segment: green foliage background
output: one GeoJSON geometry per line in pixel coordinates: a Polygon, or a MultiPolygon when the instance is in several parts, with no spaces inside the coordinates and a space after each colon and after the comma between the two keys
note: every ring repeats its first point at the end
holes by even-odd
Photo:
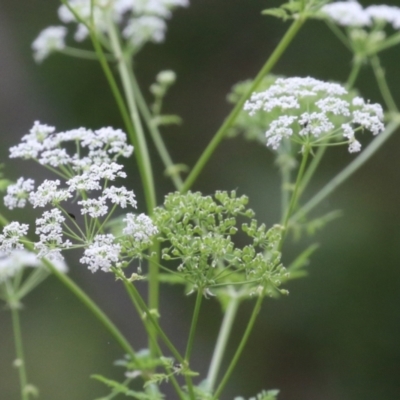
{"type": "MultiPolygon", "coordinates": [[[[344,216],[329,224],[316,238],[321,247],[312,257],[308,278],[289,283],[290,296],[277,300],[267,300],[245,353],[223,398],[229,399],[236,395],[251,396],[262,389],[281,388],[280,400],[367,400],[400,398],[400,289],[400,218],[399,207],[400,135],[394,135],[369,163],[317,210],[319,214],[334,209],[343,209],[344,216]]],[[[167,98],[166,111],[180,114],[184,120],[182,127],[165,129],[165,137],[175,161],[193,165],[230,109],[225,97],[234,83],[254,76],[283,34],[288,24],[259,14],[262,9],[280,3],[260,0],[191,0],[191,7],[176,12],[169,25],[166,44],[148,46],[138,57],[136,66],[143,88],[149,87],[158,71],[168,68],[177,71],[178,81],[167,98]]],[[[3,163],[7,160],[9,146],[18,142],[36,120],[57,126],[59,130],[79,127],[123,126],[98,63],[55,55],[37,67],[31,56],[30,44],[42,28],[56,24],[57,0],[0,0],[0,156],[3,163]]],[[[92,316],[54,277],[26,298],[22,321],[30,381],[40,388],[42,399],[79,400],[93,399],[104,394],[104,387],[88,377],[94,372],[120,380],[122,372],[111,363],[122,356],[120,349],[92,316]]],[[[259,220],[270,226],[279,220],[279,178],[271,153],[260,145],[236,138],[224,141],[194,187],[206,194],[219,190],[237,189],[239,195],[247,194],[259,220]]],[[[273,72],[289,76],[312,76],[319,79],[346,81],[352,57],[321,22],[311,21],[302,30],[273,72]]],[[[138,348],[146,346],[145,336],[122,288],[112,277],[100,272],[93,275],[74,260],[70,262],[71,274],[115,321],[138,348]]],[[[185,298],[181,288],[162,288],[161,320],[180,348],[184,347],[181,337],[187,335],[194,298],[185,298]]],[[[13,400],[19,397],[17,373],[12,367],[14,352],[9,311],[1,309],[0,317],[0,398],[13,400]]],[[[204,301],[194,353],[193,369],[205,373],[221,318],[220,306],[214,300],[204,301]]],[[[330,151],[310,190],[316,190],[353,158],[344,147],[330,151]]],[[[383,54],[383,62],[396,100],[400,101],[398,69],[400,50],[396,48],[383,54]]],[[[362,95],[374,102],[381,101],[371,72],[365,68],[356,84],[362,95]]],[[[35,176],[41,172],[14,161],[4,169],[8,178],[35,176]]],[[[158,201],[173,187],[162,174],[162,167],[154,151],[158,201]]],[[[233,339],[238,341],[249,316],[250,304],[245,304],[239,315],[233,339]]],[[[283,262],[299,252],[306,241],[287,247],[283,262]]],[[[131,177],[139,202],[143,204],[138,174],[134,172],[131,177]]],[[[126,166],[136,172],[133,161],[126,166]]]]}

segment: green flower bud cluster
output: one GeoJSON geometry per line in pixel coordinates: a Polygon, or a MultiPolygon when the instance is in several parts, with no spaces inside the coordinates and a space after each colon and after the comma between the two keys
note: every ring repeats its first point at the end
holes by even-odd
{"type": "MultiPolygon", "coordinates": [[[[245,196],[237,197],[235,190],[231,192],[216,191],[215,196],[204,196],[197,192],[184,194],[176,193],[169,194],[165,200],[164,207],[155,209],[154,221],[159,231],[159,239],[165,246],[162,251],[162,259],[166,261],[174,261],[178,263],[177,270],[191,290],[201,290],[206,294],[218,294],[235,285],[244,288],[247,295],[256,294],[263,295],[274,288],[280,291],[279,287],[287,272],[280,262],[281,254],[277,249],[281,239],[281,226],[275,226],[268,230],[264,224],[259,225],[254,218],[254,212],[246,207],[249,199],[245,196]],[[250,240],[249,244],[239,247],[235,236],[240,231],[244,232],[250,240]],[[243,223],[239,229],[238,218],[245,218],[251,219],[249,223],[243,223]]],[[[171,269],[171,273],[177,273],[171,269]]]]}

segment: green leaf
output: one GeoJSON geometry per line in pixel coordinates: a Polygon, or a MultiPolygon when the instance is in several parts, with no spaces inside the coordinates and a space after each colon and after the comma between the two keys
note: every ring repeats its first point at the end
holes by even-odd
{"type": "Polygon", "coordinates": [[[270,8],[272,9],[267,9],[262,11],[263,16],[264,15],[268,15],[285,20],[289,19],[290,17],[289,15],[284,9],[280,8],[270,8]]]}

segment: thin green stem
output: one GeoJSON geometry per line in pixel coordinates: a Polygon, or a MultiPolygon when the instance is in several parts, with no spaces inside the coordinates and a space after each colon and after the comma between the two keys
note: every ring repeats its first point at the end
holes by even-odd
{"type": "Polygon", "coordinates": [[[223,357],[232,329],[235,318],[237,314],[238,307],[240,303],[240,298],[236,296],[231,298],[229,303],[226,309],[217,340],[213,353],[207,376],[206,380],[207,388],[211,393],[214,388],[223,357]]]}
{"type": "MultiPolygon", "coordinates": [[[[123,282],[125,289],[140,317],[147,332],[149,336],[153,341],[153,345],[157,352],[159,357],[163,357],[162,351],[157,342],[157,340],[154,334],[154,330],[149,326],[148,319],[144,318],[143,317],[144,310],[142,310],[138,302],[136,297],[130,289],[130,283],[125,280],[123,282]]],[[[181,400],[185,400],[185,397],[177,381],[173,375],[170,375],[169,378],[176,391],[178,395],[181,400]]],[[[170,370],[166,365],[165,368],[168,374],[172,372],[170,370]]]]}
{"type": "MultiPolygon", "coordinates": [[[[43,263],[77,298],[89,309],[106,328],[112,335],[124,350],[131,356],[133,360],[137,360],[136,355],[134,350],[127,340],[113,323],[107,316],[86,294],[81,288],[77,285],[65,274],[57,270],[51,262],[46,259],[42,259],[43,263]]],[[[5,217],[0,214],[0,224],[4,226],[9,223],[5,217]]],[[[31,251],[35,251],[32,244],[26,244],[26,248],[31,251]]]]}
{"type": "Polygon", "coordinates": [[[181,192],[185,192],[189,190],[220,143],[225,136],[229,128],[233,125],[243,108],[245,102],[256,89],[266,74],[268,74],[275,65],[298,32],[305,20],[301,15],[299,19],[295,20],[290,27],[276,48],[262,68],[253,81],[247,92],[243,95],[234,108],[225,120],[204,151],[186,179],[181,189],[181,192]]]}
{"type": "Polygon", "coordinates": [[[310,150],[308,146],[306,146],[303,151],[302,160],[297,176],[294,189],[289,206],[282,224],[284,229],[282,236],[281,245],[283,244],[283,239],[285,236],[285,231],[287,230],[289,219],[292,214],[295,207],[298,201],[300,185],[306,168],[308,157],[310,150]]]}
{"type": "Polygon", "coordinates": [[[253,328],[258,314],[261,308],[263,297],[264,296],[260,295],[255,305],[249,321],[245,331],[238,347],[230,364],[229,365],[227,370],[212,398],[212,400],[217,400],[227,383],[240,357],[247,342],[251,332],[253,328]]]}
{"type": "Polygon", "coordinates": [[[189,336],[185,353],[185,360],[189,363],[192,350],[193,346],[196,329],[200,310],[203,296],[203,293],[202,288],[198,288],[195,305],[195,306],[193,314],[192,319],[189,336]]]}
{"type": "MultiPolygon", "coordinates": [[[[156,205],[156,201],[155,188],[152,169],[148,149],[136,103],[135,96],[133,90],[132,74],[130,73],[131,67],[130,63],[123,53],[119,38],[111,15],[109,13],[108,18],[108,30],[113,51],[118,61],[118,69],[121,79],[131,118],[135,128],[135,140],[137,149],[136,152],[139,164],[143,170],[142,178],[146,197],[146,201],[148,212],[151,216],[156,205]]],[[[157,310],[159,301],[159,282],[158,278],[159,270],[157,264],[149,261],[149,307],[157,310]]],[[[151,250],[158,261],[159,247],[158,242],[151,250]]],[[[150,343],[150,350],[154,355],[154,349],[152,343],[150,343]]]]}
{"type": "Polygon", "coordinates": [[[308,185],[317,169],[326,151],[327,147],[326,146],[322,146],[320,147],[319,147],[315,155],[306,170],[302,179],[301,184],[299,190],[299,195],[300,197],[308,185]]]}
{"type": "Polygon", "coordinates": [[[380,63],[379,57],[375,55],[370,57],[370,61],[382,96],[388,108],[391,113],[398,113],[398,108],[395,102],[388,85],[385,76],[385,72],[380,63]]]}
{"type": "MultiPolygon", "coordinates": [[[[96,52],[81,49],[77,48],[69,47],[68,46],[63,49],[58,51],[59,52],[68,56],[70,56],[82,59],[93,60],[98,61],[98,57],[96,53],[96,52]]],[[[104,54],[105,58],[109,61],[115,61],[115,57],[112,55],[108,54],[104,54]]]]}
{"type": "Polygon", "coordinates": [[[305,216],[352,175],[375,154],[375,153],[398,128],[400,125],[400,117],[398,114],[396,118],[388,124],[384,132],[378,135],[362,153],[328,183],[299,210],[291,217],[291,222],[295,222],[305,216]]]}
{"type": "Polygon", "coordinates": [[[170,171],[169,175],[176,189],[180,190],[183,184],[183,182],[180,176],[179,172],[176,168],[168,151],[158,128],[153,122],[151,113],[143,96],[138,83],[131,67],[130,72],[131,76],[131,80],[133,87],[134,93],[137,100],[138,107],[149,131],[155,146],[158,152],[161,159],[164,164],[166,171],[170,171]]]}
{"type": "Polygon", "coordinates": [[[352,68],[349,76],[347,80],[346,87],[349,90],[353,87],[356,80],[359,74],[361,68],[362,62],[361,60],[356,57],[353,61],[352,64],[352,68]]]}
{"type": "Polygon", "coordinates": [[[146,316],[152,324],[160,337],[164,342],[178,362],[184,364],[185,362],[184,358],[180,354],[179,352],[166,335],[152,314],[152,313],[134,285],[126,279],[126,277],[121,274],[117,274],[123,281],[128,283],[127,287],[131,295],[135,300],[135,301],[140,308],[146,315],[146,316]]]}
{"type": "Polygon", "coordinates": [[[118,69],[129,110],[131,120],[134,126],[132,139],[135,144],[136,142],[136,153],[142,174],[143,183],[146,196],[146,201],[148,212],[151,214],[156,205],[155,184],[154,186],[153,174],[148,149],[136,104],[131,82],[129,68],[129,63],[124,55],[116,29],[110,13],[108,15],[108,31],[113,52],[118,62],[118,69]]]}
{"type": "Polygon", "coordinates": [[[12,319],[14,336],[16,353],[17,358],[15,362],[19,372],[20,387],[21,395],[21,400],[29,400],[29,394],[27,390],[27,378],[25,362],[22,340],[21,329],[19,315],[18,306],[11,306],[12,319]]]}
{"type": "Polygon", "coordinates": [[[328,20],[326,22],[328,26],[335,35],[344,45],[349,51],[353,53],[353,50],[348,38],[338,26],[334,23],[328,20]]]}
{"type": "Polygon", "coordinates": [[[382,51],[399,44],[400,42],[400,32],[398,32],[386,39],[375,48],[373,49],[374,53],[375,54],[382,51]]]}

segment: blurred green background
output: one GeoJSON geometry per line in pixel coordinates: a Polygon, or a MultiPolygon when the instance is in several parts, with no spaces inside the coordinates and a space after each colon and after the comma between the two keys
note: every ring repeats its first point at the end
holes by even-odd
{"type": "MultiPolygon", "coordinates": [[[[289,297],[266,301],[245,353],[222,399],[231,399],[236,395],[251,396],[263,389],[281,388],[280,400],[368,400],[400,398],[400,217],[399,209],[400,159],[400,137],[397,133],[367,164],[316,210],[315,216],[334,209],[343,210],[343,217],[331,223],[314,238],[322,246],[312,258],[307,279],[289,282],[289,297]]],[[[171,68],[178,73],[178,81],[171,91],[166,104],[167,111],[181,115],[185,121],[182,126],[164,132],[174,160],[192,166],[231,109],[225,97],[235,82],[255,76],[290,24],[259,15],[262,9],[280,3],[260,0],[191,0],[191,7],[177,11],[170,22],[166,42],[162,45],[148,45],[135,62],[142,88],[146,91],[158,71],[171,68]]],[[[83,126],[90,128],[106,126],[122,127],[122,123],[98,63],[54,55],[38,67],[32,60],[30,44],[43,27],[57,24],[57,0],[0,0],[0,159],[6,162],[10,145],[16,144],[36,120],[56,126],[60,130],[83,126]]],[[[43,400],[91,400],[106,393],[105,387],[88,377],[95,372],[121,381],[123,371],[111,365],[122,356],[120,348],[88,311],[53,277],[25,299],[22,322],[29,381],[38,386],[43,400]]],[[[219,189],[237,189],[239,194],[247,194],[259,220],[271,225],[279,220],[279,180],[272,154],[260,145],[235,138],[223,142],[193,188],[207,194],[219,189]]],[[[312,76],[320,79],[346,81],[352,56],[321,22],[312,21],[305,26],[272,72],[290,76],[312,76]]],[[[71,275],[111,317],[138,349],[147,345],[140,323],[120,284],[107,274],[93,274],[70,259],[71,275]]],[[[179,347],[184,347],[194,298],[186,298],[181,288],[165,287],[162,291],[161,321],[179,347]]],[[[19,399],[17,372],[11,365],[15,357],[10,313],[1,307],[0,314],[0,400],[19,399]]],[[[205,373],[221,318],[220,307],[214,300],[204,302],[194,353],[193,369],[205,373]]],[[[329,152],[309,191],[308,197],[353,159],[344,148],[329,152]]],[[[396,101],[400,101],[398,67],[400,60],[399,47],[381,54],[396,101]]],[[[381,101],[372,73],[365,67],[356,85],[363,96],[374,102],[381,101]]],[[[4,168],[8,177],[15,180],[20,176],[40,178],[41,171],[31,164],[13,161],[4,168]]],[[[162,166],[154,152],[158,202],[172,187],[162,173],[162,166]]],[[[249,302],[241,309],[232,340],[238,342],[252,306],[249,302]]],[[[126,165],[133,172],[131,185],[142,200],[141,188],[134,161],[126,165]]],[[[283,257],[290,261],[301,247],[295,243],[283,257]]],[[[10,220],[18,214],[8,213],[10,220]]]]}

